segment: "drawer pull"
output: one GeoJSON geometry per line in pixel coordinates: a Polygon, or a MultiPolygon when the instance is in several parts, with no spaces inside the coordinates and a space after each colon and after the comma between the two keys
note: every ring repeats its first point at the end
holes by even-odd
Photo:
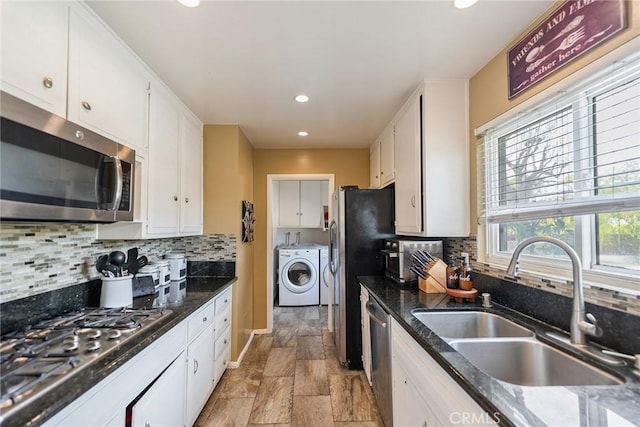
{"type": "Polygon", "coordinates": [[[90,104],[86,101],[82,101],[82,106],[85,110],[90,111],[92,109],[90,104]]]}
{"type": "Polygon", "coordinates": [[[225,346],[228,342],[227,339],[225,339],[224,342],[225,346]]]}
{"type": "Polygon", "coordinates": [[[206,322],[208,319],[206,315],[203,319],[203,322],[206,322]]]}
{"type": "Polygon", "coordinates": [[[53,85],[53,80],[52,78],[47,76],[43,78],[43,86],[46,88],[51,88],[53,85]]]}
{"type": "Polygon", "coordinates": [[[225,299],[224,302],[225,304],[228,303],[228,299],[225,299]]]}
{"type": "Polygon", "coordinates": [[[198,361],[194,359],[194,369],[193,373],[195,374],[197,372],[198,368],[198,361]]]}
{"type": "Polygon", "coordinates": [[[224,320],[225,324],[228,320],[226,317],[224,320]]]}

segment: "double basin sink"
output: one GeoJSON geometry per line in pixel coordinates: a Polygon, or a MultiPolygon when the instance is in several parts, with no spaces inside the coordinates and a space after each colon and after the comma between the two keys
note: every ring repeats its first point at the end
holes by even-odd
{"type": "Polygon", "coordinates": [[[429,312],[416,309],[411,312],[416,318],[444,340],[472,364],[486,374],[502,381],[523,386],[575,386],[598,385],[618,385],[624,383],[620,379],[538,340],[533,331],[501,316],[491,313],[476,311],[454,312],[429,312]]]}

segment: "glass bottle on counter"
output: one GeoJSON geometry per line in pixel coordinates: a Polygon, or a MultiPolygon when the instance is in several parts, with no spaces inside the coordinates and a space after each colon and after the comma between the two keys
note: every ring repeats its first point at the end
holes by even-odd
{"type": "Polygon", "coordinates": [[[453,255],[450,255],[448,259],[448,264],[446,268],[446,285],[448,289],[457,289],[459,286],[459,268],[455,264],[455,260],[453,255]]]}
{"type": "Polygon", "coordinates": [[[470,266],[463,257],[462,263],[462,267],[459,274],[459,288],[462,290],[469,291],[473,289],[473,283],[472,270],[470,266]]]}

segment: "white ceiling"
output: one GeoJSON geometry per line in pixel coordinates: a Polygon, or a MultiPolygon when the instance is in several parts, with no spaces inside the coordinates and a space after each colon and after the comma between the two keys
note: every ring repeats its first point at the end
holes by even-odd
{"type": "Polygon", "coordinates": [[[550,0],[481,0],[470,9],[456,10],[450,1],[439,0],[406,2],[396,1],[204,1],[198,8],[187,8],[174,1],[142,1],[138,0],[104,1],[89,0],[89,4],[112,28],[172,89],[205,124],[239,124],[255,148],[286,148],[365,147],[371,144],[422,78],[470,78],[517,36],[531,22],[554,2],[550,0]],[[312,99],[304,105],[292,99],[299,93],[306,93],[312,99]],[[307,137],[296,136],[303,129],[310,133],[307,137]]]}

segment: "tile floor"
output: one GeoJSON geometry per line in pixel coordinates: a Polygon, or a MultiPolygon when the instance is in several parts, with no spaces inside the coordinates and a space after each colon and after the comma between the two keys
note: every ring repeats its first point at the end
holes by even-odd
{"type": "Polygon", "coordinates": [[[242,426],[263,425],[296,426],[377,427],[382,426],[372,391],[362,371],[349,371],[339,364],[332,335],[327,329],[327,307],[310,306],[306,307],[274,307],[274,329],[271,335],[256,335],[239,368],[226,371],[196,422],[195,426],[242,426]]]}

